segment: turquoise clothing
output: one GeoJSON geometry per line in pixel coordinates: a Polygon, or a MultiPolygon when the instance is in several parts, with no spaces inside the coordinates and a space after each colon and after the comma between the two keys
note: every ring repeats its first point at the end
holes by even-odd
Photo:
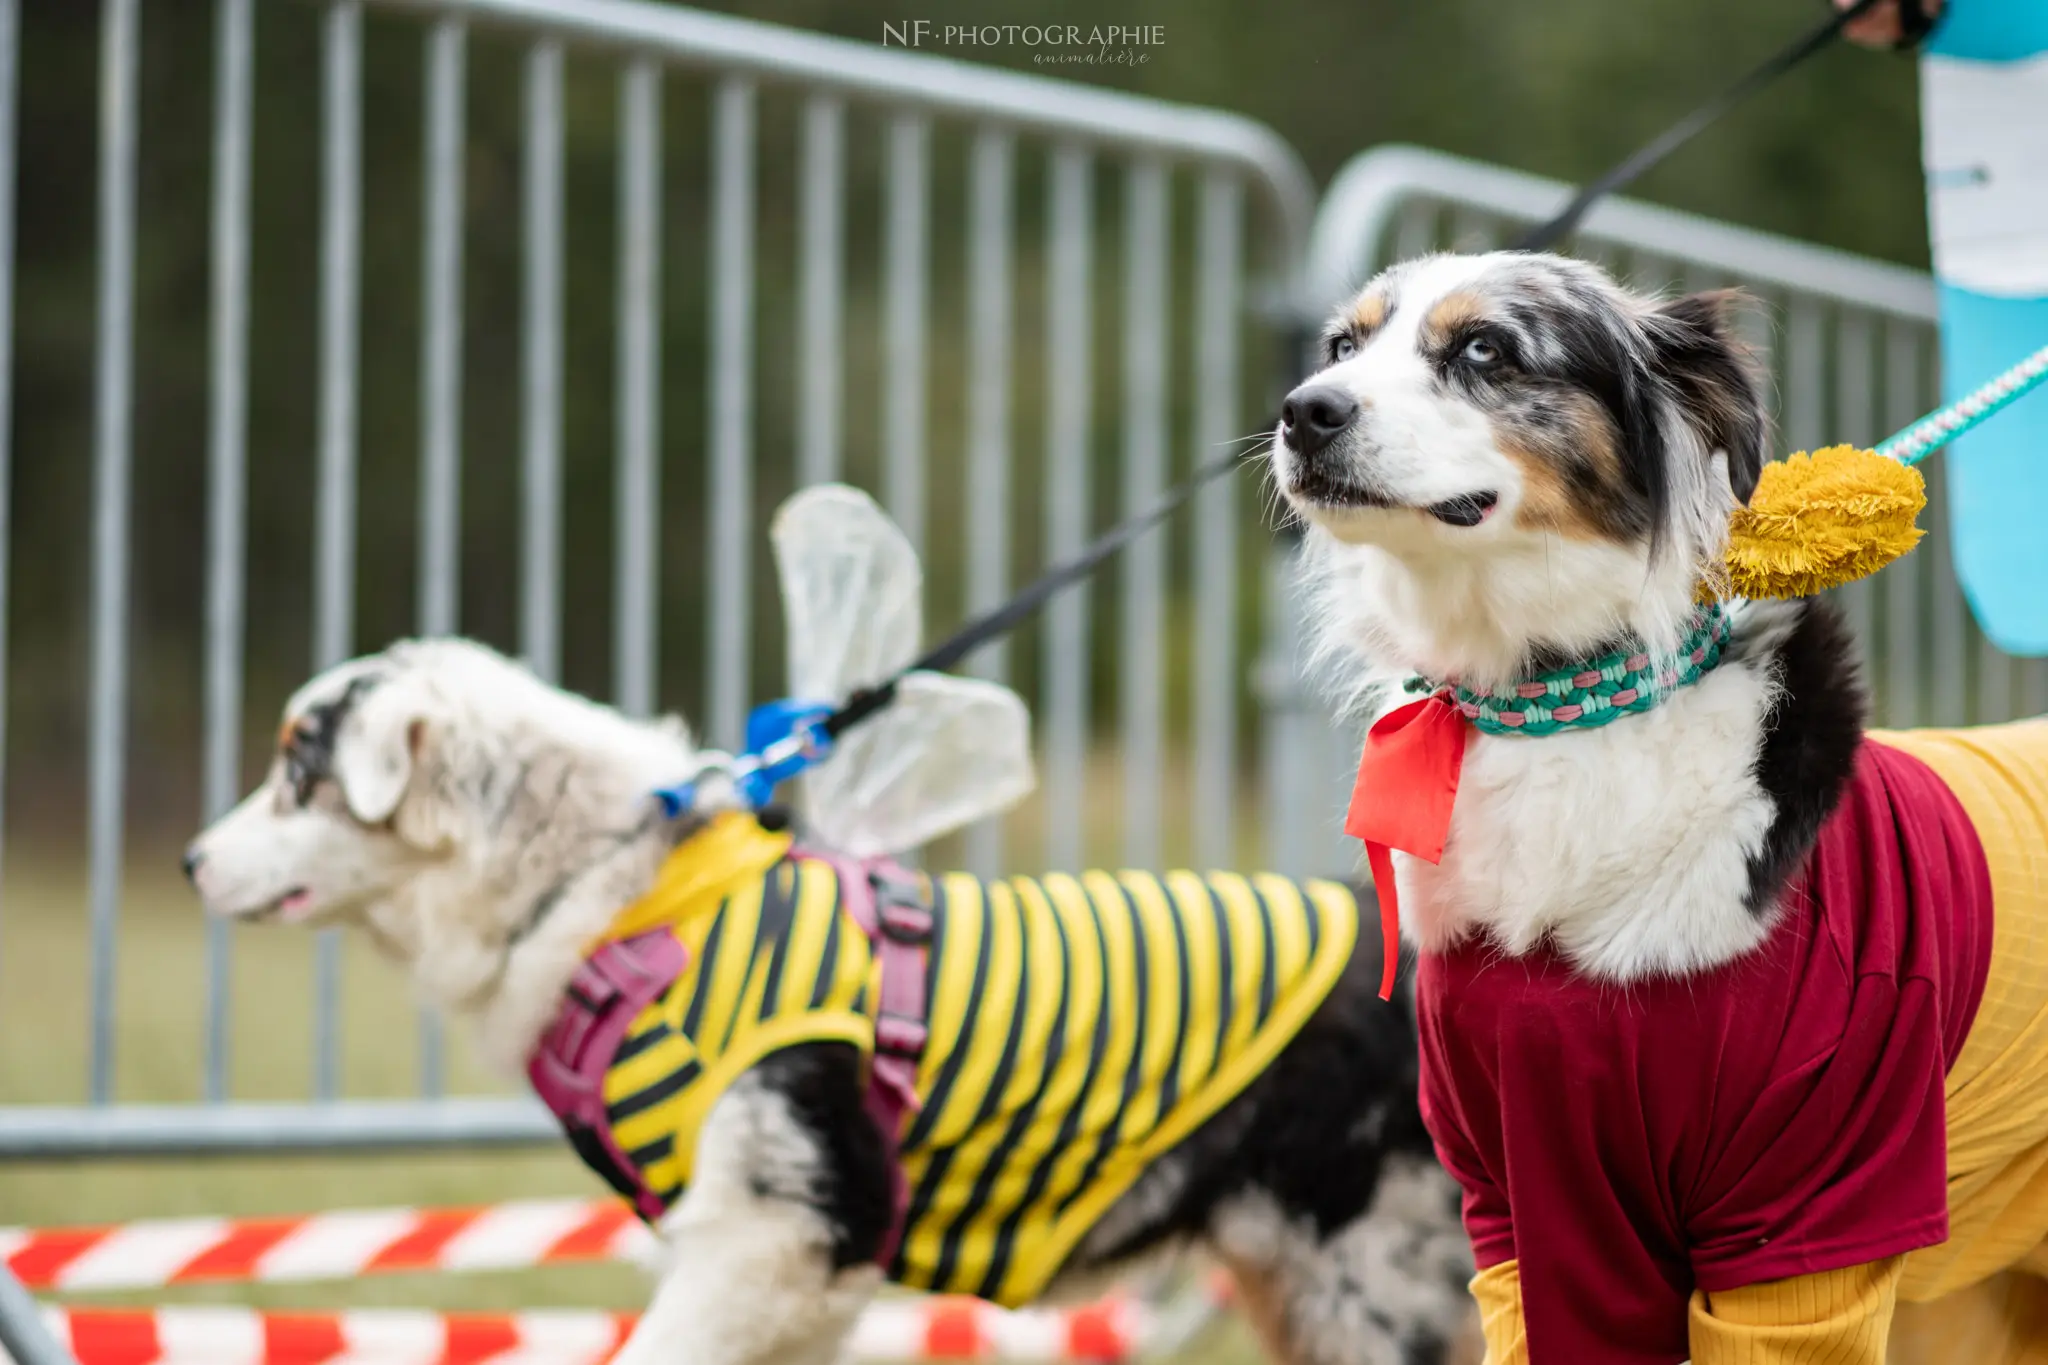
{"type": "MultiPolygon", "coordinates": [[[[2014,656],[2048,656],[2048,389],[2040,389],[1952,445],[1947,453],[1948,512],[1956,572],[1979,625],[1999,648],[2014,656]]],[[[1943,402],[1953,401],[2048,343],[2048,298],[1999,298],[1943,284],[1939,289],[1943,402]]]]}
{"type": "Polygon", "coordinates": [[[2048,5],[2038,0],[1952,0],[1923,49],[1926,54],[1992,62],[2012,61],[2048,51],[2048,5]]]}
{"type": "MultiPolygon", "coordinates": [[[[1923,133],[1931,237],[1939,300],[1944,401],[1953,401],[2048,344],[2048,0],[1952,0],[1925,47],[1922,65],[1923,133]]],[[[1974,614],[1993,642],[2012,655],[2048,655],[2048,389],[2033,394],[1952,445],[1947,455],[1950,523],[1957,573],[1974,614]]]]}

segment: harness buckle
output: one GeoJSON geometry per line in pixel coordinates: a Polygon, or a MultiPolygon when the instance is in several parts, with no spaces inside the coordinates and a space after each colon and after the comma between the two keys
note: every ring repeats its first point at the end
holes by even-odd
{"type": "Polygon", "coordinates": [[[867,876],[873,893],[876,927],[885,947],[907,950],[916,956],[900,960],[893,970],[885,964],[882,992],[876,1017],[875,1046],[878,1054],[913,1062],[921,1058],[929,1039],[922,976],[925,956],[934,934],[935,919],[921,880],[890,865],[871,867],[867,876]]]}
{"type": "Polygon", "coordinates": [[[878,1053],[913,1061],[921,1058],[929,1039],[929,1028],[921,1018],[886,1010],[878,1011],[875,1026],[875,1049],[878,1053]]]}
{"type": "Polygon", "coordinates": [[[565,994],[590,1015],[600,1015],[616,1002],[623,993],[622,984],[594,958],[585,958],[578,965],[565,990],[565,994]]]}
{"type": "Polygon", "coordinates": [[[877,928],[883,937],[895,944],[910,947],[926,947],[931,941],[935,926],[934,917],[921,885],[913,878],[897,876],[891,872],[875,869],[870,872],[869,879],[874,890],[877,928]]]}

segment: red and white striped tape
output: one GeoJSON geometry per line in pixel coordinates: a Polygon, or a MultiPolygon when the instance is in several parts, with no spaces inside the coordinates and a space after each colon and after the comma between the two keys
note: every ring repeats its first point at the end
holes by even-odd
{"type": "MultiPolygon", "coordinates": [[[[51,1328],[82,1365],[600,1365],[622,1343],[633,1324],[632,1316],[576,1309],[514,1314],[453,1314],[385,1309],[319,1313],[277,1313],[228,1307],[124,1308],[46,1308],[51,1328]]],[[[868,1307],[850,1342],[852,1355],[871,1360],[1110,1362],[1127,1360],[1143,1348],[1154,1317],[1141,1303],[1115,1299],[1081,1308],[1004,1310],[974,1300],[941,1298],[925,1300],[881,1300],[868,1307]]]]}
{"type": "Polygon", "coordinates": [[[369,1273],[518,1269],[548,1264],[641,1257],[653,1248],[653,1237],[620,1200],[517,1201],[479,1208],[352,1210],[297,1217],[247,1219],[207,1218],[144,1220],[110,1226],[48,1229],[0,1228],[0,1258],[30,1289],[48,1291],[139,1289],[202,1281],[294,1281],[357,1277],[369,1273]]]}
{"type": "Polygon", "coordinates": [[[587,1311],[555,1311],[514,1314],[447,1314],[392,1309],[321,1313],[269,1313],[229,1307],[176,1307],[151,1309],[47,1308],[44,1313],[53,1331],[81,1365],[353,1365],[595,1365],[608,1359],[631,1329],[629,1316],[587,1311]]]}
{"type": "MultiPolygon", "coordinates": [[[[303,1281],[397,1272],[521,1269],[548,1264],[643,1258],[655,1248],[652,1234],[618,1201],[518,1201],[479,1208],[353,1210],[291,1218],[142,1220],[118,1225],[50,1229],[0,1228],[0,1258],[29,1288],[49,1292],[151,1288],[204,1281],[303,1281]]],[[[606,1360],[632,1326],[630,1315],[570,1310],[509,1314],[458,1314],[386,1309],[317,1313],[274,1313],[227,1307],[133,1309],[49,1307],[49,1320],[82,1365],[575,1365],[606,1360]]],[[[1136,1353],[1158,1332],[1172,1333],[1171,1318],[1134,1299],[1114,1298],[1080,1308],[1003,1310],[974,1299],[878,1300],[859,1321],[851,1345],[854,1355],[875,1360],[1119,1361],[1136,1353]]],[[[1202,1298],[1215,1305],[1228,1296],[1221,1282],[1211,1282],[1202,1298]]]]}
{"type": "Polygon", "coordinates": [[[849,1343],[853,1355],[864,1359],[962,1361],[997,1359],[1020,1361],[1104,1362],[1125,1360],[1143,1350],[1156,1322],[1149,1306],[1127,1298],[1109,1298],[1083,1307],[1002,1309],[974,1299],[945,1297],[920,1300],[880,1300],[868,1306],[849,1343]]]}

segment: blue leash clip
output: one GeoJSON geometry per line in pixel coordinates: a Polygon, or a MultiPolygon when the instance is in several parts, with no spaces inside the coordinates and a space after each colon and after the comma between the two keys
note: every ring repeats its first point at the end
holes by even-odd
{"type": "Polygon", "coordinates": [[[748,807],[758,810],[770,800],[776,787],[829,756],[831,743],[818,726],[834,710],[830,705],[783,699],[756,706],[746,721],[744,751],[731,761],[709,763],[686,781],[654,792],[667,818],[674,819],[693,807],[697,786],[710,773],[720,771],[733,782],[748,807]]]}

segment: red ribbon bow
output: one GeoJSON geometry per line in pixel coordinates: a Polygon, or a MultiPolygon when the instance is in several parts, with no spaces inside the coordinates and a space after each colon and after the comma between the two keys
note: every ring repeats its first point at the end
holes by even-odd
{"type": "Polygon", "coordinates": [[[1404,705],[1382,717],[1369,729],[1344,826],[1345,832],[1364,841],[1380,910],[1384,958],[1380,997],[1390,1000],[1395,980],[1399,949],[1398,902],[1389,850],[1398,849],[1434,864],[1441,860],[1461,773],[1466,737],[1466,721],[1443,693],[1404,705]]]}

